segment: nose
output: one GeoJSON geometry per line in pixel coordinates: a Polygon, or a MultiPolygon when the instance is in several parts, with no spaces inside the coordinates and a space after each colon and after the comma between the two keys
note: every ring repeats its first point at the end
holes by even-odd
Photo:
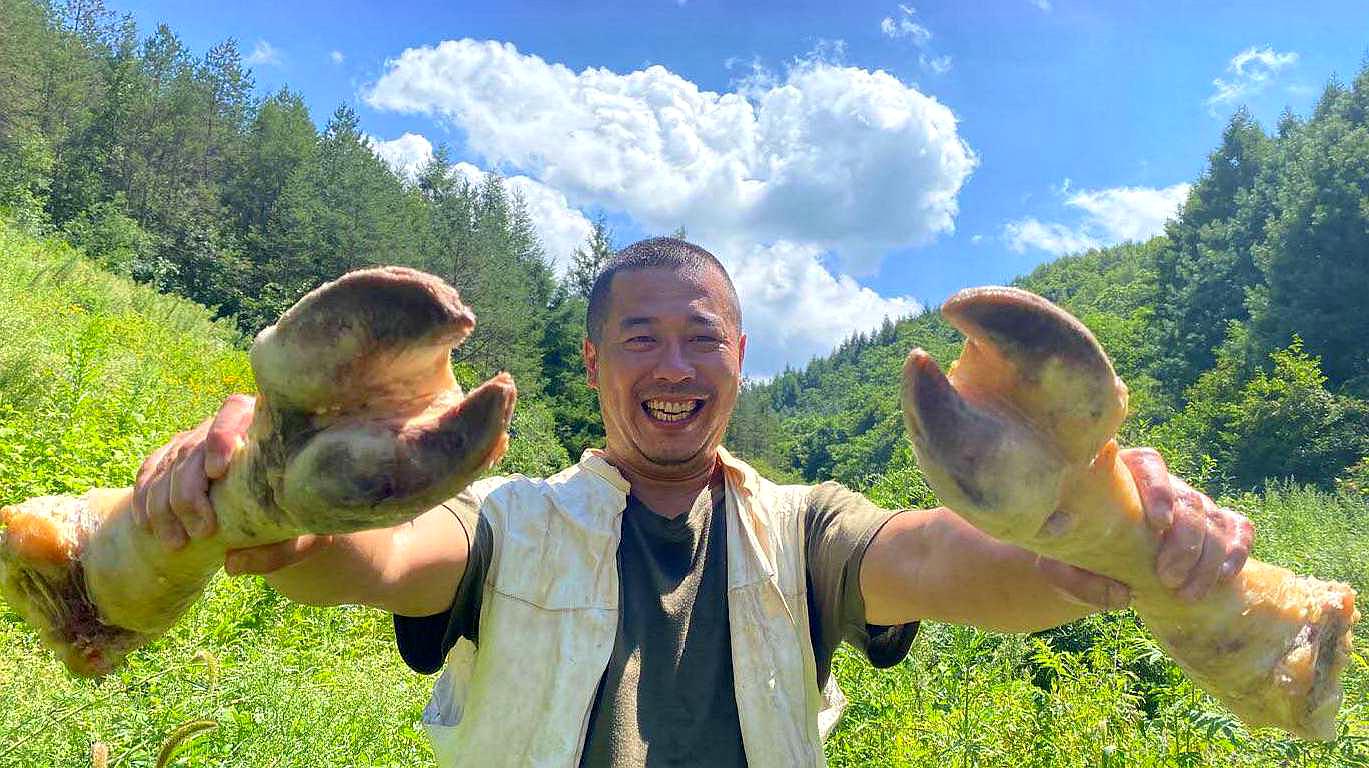
{"type": "Polygon", "coordinates": [[[661,352],[657,359],[654,374],[657,380],[673,383],[677,383],[692,380],[695,374],[695,369],[688,357],[683,342],[670,341],[661,345],[661,352]]]}

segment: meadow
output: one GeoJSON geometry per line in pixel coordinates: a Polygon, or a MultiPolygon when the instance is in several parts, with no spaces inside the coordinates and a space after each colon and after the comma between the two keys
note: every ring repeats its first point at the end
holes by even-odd
{"type": "MultiPolygon", "coordinates": [[[[288,603],[258,579],[220,577],[213,581],[206,596],[170,634],[138,653],[118,673],[100,681],[73,680],[6,605],[0,604],[0,766],[89,766],[96,741],[108,749],[108,766],[247,766],[267,768],[431,765],[431,751],[416,724],[432,680],[408,671],[396,653],[388,615],[362,608],[316,609],[288,603]]],[[[827,748],[834,766],[1369,766],[1369,630],[1363,621],[1346,681],[1340,740],[1317,746],[1265,730],[1251,732],[1185,680],[1128,612],[1100,616],[1035,636],[1000,635],[944,625],[925,625],[909,659],[890,671],[877,671],[846,651],[835,668],[852,706],[827,748]]],[[[0,504],[44,493],[78,492],[93,485],[128,485],[145,453],[210,413],[226,394],[253,388],[242,336],[230,323],[213,321],[209,310],[101,271],[60,240],[37,240],[0,222],[0,226],[0,504]]],[[[1336,492],[1273,483],[1265,492],[1223,499],[1257,521],[1256,556],[1315,575],[1349,581],[1363,593],[1369,583],[1369,498],[1353,488],[1336,492]]],[[[502,470],[544,471],[559,458],[545,451],[545,414],[532,408],[502,470]]],[[[892,474],[870,492],[876,500],[893,506],[918,497],[915,477],[892,474]]]]}

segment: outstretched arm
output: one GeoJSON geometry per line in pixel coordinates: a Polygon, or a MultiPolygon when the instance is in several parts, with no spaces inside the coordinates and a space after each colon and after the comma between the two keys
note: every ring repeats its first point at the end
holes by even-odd
{"type": "MultiPolygon", "coordinates": [[[[860,576],[868,623],[888,625],[924,618],[1002,631],[1038,631],[1100,611],[1127,607],[1131,595],[1123,584],[991,538],[945,507],[929,510],[910,510],[894,517],[878,533],[865,554],[860,576]]],[[[1140,448],[1122,454],[1141,492],[1148,522],[1161,544],[1155,567],[1161,582],[1185,599],[1198,600],[1215,584],[1239,571],[1249,554],[1253,531],[1246,517],[1216,506],[1211,500],[1170,475],[1157,452],[1140,448]]]]}

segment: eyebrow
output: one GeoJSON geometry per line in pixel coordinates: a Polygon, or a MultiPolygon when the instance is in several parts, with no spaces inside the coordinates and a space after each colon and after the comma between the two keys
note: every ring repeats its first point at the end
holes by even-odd
{"type": "MultiPolygon", "coordinates": [[[[721,328],[723,324],[720,318],[712,315],[697,313],[689,315],[689,324],[706,326],[710,328],[721,328]]],[[[641,326],[651,326],[659,319],[653,316],[630,316],[622,319],[619,325],[620,329],[626,329],[641,326]]]]}

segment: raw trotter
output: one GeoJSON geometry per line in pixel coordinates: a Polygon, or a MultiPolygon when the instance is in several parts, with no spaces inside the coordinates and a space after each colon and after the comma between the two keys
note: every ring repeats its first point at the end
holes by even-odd
{"type": "Polygon", "coordinates": [[[226,476],[210,487],[219,526],[216,534],[171,552],[132,520],[131,489],[96,489],[78,497],[44,496],[0,509],[0,591],[76,675],[95,676],[109,672],[131,651],[160,636],[192,603],[221,564],[227,550],[288,539],[304,533],[338,533],[396,525],[414,517],[456,493],[503,454],[516,393],[512,378],[502,373],[464,397],[452,374],[449,352],[471,332],[475,320],[451,286],[416,270],[389,267],[355,271],[308,294],[257,337],[249,355],[260,393],[246,444],[236,451],[226,476]]]}
{"type": "Polygon", "coordinates": [[[964,352],[945,377],[925,351],[913,349],[903,369],[903,410],[918,462],[943,502],[977,527],[998,538],[1124,582],[1132,588],[1134,608],[1165,649],[1194,680],[1251,726],[1273,725],[1305,738],[1328,741],[1336,737],[1336,714],[1343,696],[1340,675],[1351,649],[1351,628],[1358,618],[1350,585],[1307,577],[1253,560],[1197,603],[1180,601],[1159,583],[1154,571],[1158,542],[1146,522],[1134,481],[1118,457],[1114,433],[1126,414],[1127,392],[1098,343],[1079,321],[1041,297],[1013,288],[977,288],[956,293],[941,309],[946,319],[967,336],[964,352]]]}

